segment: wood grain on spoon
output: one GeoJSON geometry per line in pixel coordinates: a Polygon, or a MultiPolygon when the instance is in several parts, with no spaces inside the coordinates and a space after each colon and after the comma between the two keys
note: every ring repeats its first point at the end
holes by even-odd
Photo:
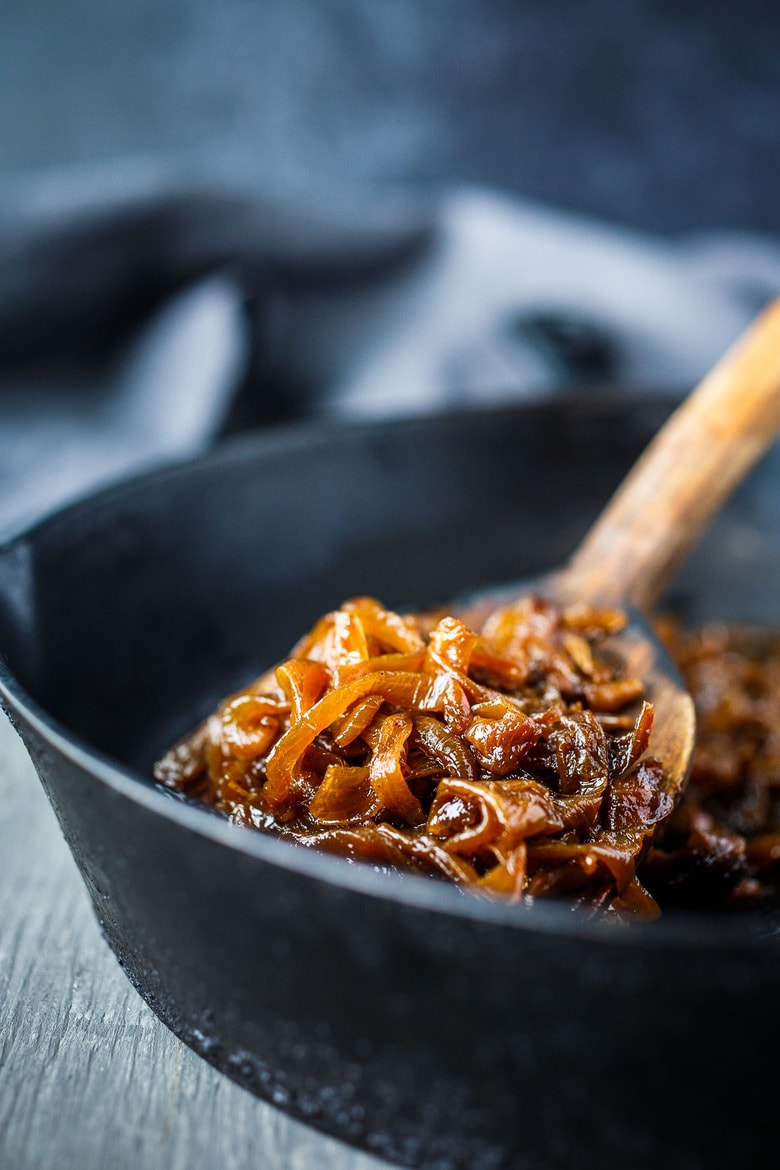
{"type": "Polygon", "coordinates": [[[630,603],[644,613],[653,607],[698,537],[724,501],[773,442],[780,427],[780,298],[773,300],[666,422],[633,468],[564,569],[557,587],[568,595],[613,604],[630,603]]]}

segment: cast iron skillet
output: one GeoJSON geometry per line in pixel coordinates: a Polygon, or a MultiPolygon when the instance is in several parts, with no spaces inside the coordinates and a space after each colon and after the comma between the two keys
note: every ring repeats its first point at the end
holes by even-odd
{"type": "MultiPolygon", "coordinates": [[[[223,697],[283,655],[322,612],[361,592],[403,609],[562,563],[674,402],[616,395],[340,428],[299,424],[226,441],[208,456],[141,476],[69,507],[0,549],[0,694],[36,766],[93,901],[102,929],[135,986],[161,1019],[218,1069],[299,1119],[393,1162],[430,1170],[722,1168],[764,1164],[776,1149],[775,1090],[759,1055],[778,1051],[777,923],[755,915],[695,917],[667,911],[657,923],[623,928],[585,922],[550,901],[525,909],[484,903],[431,879],[383,874],[236,827],[155,788],[148,778],[155,756],[223,697]]],[[[686,616],[773,620],[780,539],[772,455],[733,497],[678,579],[668,601],[686,616]]]]}

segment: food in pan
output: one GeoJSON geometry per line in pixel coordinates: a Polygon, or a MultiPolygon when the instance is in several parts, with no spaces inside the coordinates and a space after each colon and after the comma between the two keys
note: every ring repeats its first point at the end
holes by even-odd
{"type": "Polygon", "coordinates": [[[267,831],[292,841],[384,867],[433,874],[477,895],[529,902],[541,897],[565,897],[574,905],[625,917],[653,919],[660,909],[637,875],[637,865],[672,806],[660,762],[647,754],[654,709],[643,697],[641,679],[622,677],[599,649],[605,638],[625,625],[623,613],[584,605],[562,608],[535,596],[494,612],[478,633],[448,614],[401,616],[369,597],[354,598],[321,619],[277,668],[224,700],[213,714],[156,762],[156,780],[206,803],[235,822],[267,831]]]}
{"type": "Polygon", "coordinates": [[[579,910],[624,919],[653,920],[666,908],[731,909],[777,903],[780,871],[780,650],[760,640],[760,654],[726,625],[688,630],[666,616],[656,626],[691,691],[697,711],[697,744],[690,782],[677,806],[665,788],[662,764],[648,752],[654,712],[638,679],[619,676],[604,650],[605,639],[625,624],[622,612],[583,606],[561,608],[535,596],[493,613],[478,634],[448,614],[399,615],[370,597],[354,598],[321,619],[279,666],[223,701],[215,712],[155,763],[157,781],[208,805],[232,821],[382,868],[431,874],[474,894],[526,903],[545,896],[563,899],[579,910]]]}
{"type": "Polygon", "coordinates": [[[770,630],[730,624],[711,623],[688,629],[667,615],[657,621],[657,630],[679,668],[693,698],[697,716],[697,742],[691,775],[683,797],[643,862],[642,877],[662,905],[701,909],[777,908],[780,904],[780,638],[770,630]]]}

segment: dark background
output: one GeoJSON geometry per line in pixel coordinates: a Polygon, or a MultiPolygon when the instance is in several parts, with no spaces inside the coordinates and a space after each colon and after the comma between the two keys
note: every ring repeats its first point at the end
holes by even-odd
{"type": "Polygon", "coordinates": [[[344,184],[477,182],[603,218],[666,232],[713,227],[745,227],[780,232],[778,187],[780,118],[780,15],[774,2],[693,0],[348,0],[70,0],[9,0],[0,10],[0,167],[5,174],[149,153],[200,158],[205,170],[243,168],[273,187],[335,188],[344,184]]]}

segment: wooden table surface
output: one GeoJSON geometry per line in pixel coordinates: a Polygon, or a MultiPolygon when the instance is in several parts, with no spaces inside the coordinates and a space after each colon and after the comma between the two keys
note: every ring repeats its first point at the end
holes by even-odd
{"type": "Polygon", "coordinates": [[[130,984],[101,934],[77,869],[23,745],[0,712],[0,1169],[7,1170],[236,1170],[388,1170],[386,1163],[355,1151],[293,1121],[228,1080],[191,1051],[161,1023],[130,984]]]}

